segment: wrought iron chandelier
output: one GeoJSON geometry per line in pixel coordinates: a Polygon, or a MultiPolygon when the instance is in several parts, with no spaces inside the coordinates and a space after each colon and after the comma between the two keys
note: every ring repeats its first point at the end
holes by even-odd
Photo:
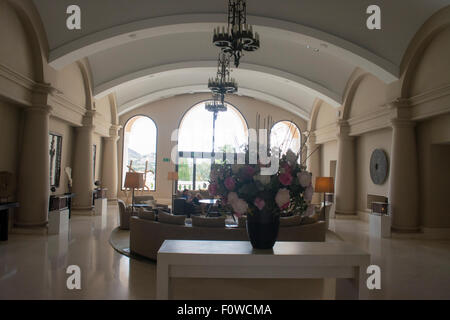
{"type": "Polygon", "coordinates": [[[231,72],[230,68],[231,60],[229,53],[220,52],[218,60],[218,68],[217,73],[215,78],[210,78],[208,82],[208,87],[212,92],[214,96],[224,96],[227,94],[232,94],[238,92],[238,85],[234,78],[231,78],[231,72]]]}
{"type": "Polygon", "coordinates": [[[260,47],[260,40],[258,32],[253,33],[253,27],[247,24],[247,17],[246,0],[229,0],[228,11],[228,27],[218,27],[214,29],[213,44],[222,49],[222,51],[229,54],[234,57],[234,64],[237,69],[239,66],[241,57],[243,56],[243,51],[252,52],[258,50],[260,47]]]}
{"type": "Polygon", "coordinates": [[[213,132],[212,151],[214,154],[215,142],[215,127],[216,121],[220,112],[226,112],[228,108],[225,104],[225,94],[232,94],[238,92],[238,85],[235,79],[231,78],[230,63],[231,65],[231,58],[229,54],[224,52],[220,52],[218,60],[218,68],[217,73],[215,78],[210,78],[208,82],[208,87],[211,91],[213,96],[213,101],[206,102],[205,107],[206,110],[213,113],[213,132]]]}

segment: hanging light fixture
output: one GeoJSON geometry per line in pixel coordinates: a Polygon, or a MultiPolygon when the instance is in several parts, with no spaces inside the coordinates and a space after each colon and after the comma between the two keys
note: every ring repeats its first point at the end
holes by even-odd
{"type": "Polygon", "coordinates": [[[208,82],[208,87],[212,92],[214,96],[224,96],[227,94],[232,94],[238,92],[238,85],[234,78],[231,78],[230,63],[231,65],[231,58],[229,54],[224,52],[220,52],[218,60],[218,68],[217,73],[215,78],[210,78],[208,82]]]}
{"type": "Polygon", "coordinates": [[[253,33],[253,27],[247,24],[247,19],[246,0],[229,0],[228,13],[228,27],[218,27],[214,29],[213,44],[222,49],[222,51],[229,54],[234,57],[234,64],[237,69],[239,66],[241,57],[243,56],[243,51],[252,52],[258,50],[260,47],[260,38],[257,32],[253,33]]]}

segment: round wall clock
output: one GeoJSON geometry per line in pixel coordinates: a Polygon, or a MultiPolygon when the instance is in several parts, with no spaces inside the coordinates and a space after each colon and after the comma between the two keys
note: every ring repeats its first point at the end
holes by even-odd
{"type": "Polygon", "coordinates": [[[380,149],[376,149],[372,154],[370,162],[370,172],[371,178],[374,184],[378,185],[382,185],[386,180],[388,175],[389,167],[387,155],[384,151],[380,149]]]}

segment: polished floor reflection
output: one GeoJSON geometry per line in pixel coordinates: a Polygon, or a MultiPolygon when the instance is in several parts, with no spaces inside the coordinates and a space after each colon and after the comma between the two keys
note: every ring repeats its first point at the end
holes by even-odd
{"type": "MultiPolygon", "coordinates": [[[[110,233],[118,224],[118,214],[116,206],[110,206],[108,216],[104,217],[92,217],[74,216],[71,221],[69,234],[56,236],[25,235],[11,234],[8,242],[0,243],[0,299],[155,299],[156,264],[146,261],[131,259],[116,252],[109,244],[110,233]],[[69,291],[66,284],[67,277],[66,270],[69,265],[78,265],[82,270],[82,290],[69,291]]],[[[346,241],[350,242],[370,252],[372,256],[372,263],[380,266],[382,271],[382,291],[371,291],[371,299],[450,299],[450,241],[433,241],[394,239],[371,239],[368,235],[368,227],[366,223],[356,220],[332,220],[330,228],[346,241]]],[[[220,299],[224,292],[231,292],[236,285],[241,296],[230,295],[239,298],[279,298],[284,299],[317,298],[321,297],[332,298],[332,282],[326,281],[322,288],[315,280],[302,282],[302,286],[322,289],[315,292],[312,288],[306,297],[296,290],[299,283],[275,280],[269,283],[256,280],[235,282],[227,280],[212,280],[208,282],[191,280],[181,280],[174,284],[178,288],[176,298],[203,298],[220,299]],[[269,285],[273,289],[264,293],[269,285]]]]}

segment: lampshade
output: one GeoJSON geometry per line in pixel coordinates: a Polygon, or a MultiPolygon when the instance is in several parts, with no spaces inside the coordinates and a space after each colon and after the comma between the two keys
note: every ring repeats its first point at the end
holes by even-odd
{"type": "Polygon", "coordinates": [[[315,192],[322,193],[334,193],[334,179],[331,177],[317,177],[316,179],[315,188],[315,192]]]}
{"type": "Polygon", "coordinates": [[[171,181],[177,181],[179,179],[178,172],[168,172],[168,177],[167,179],[171,181]]]}
{"type": "Polygon", "coordinates": [[[145,187],[143,173],[131,172],[127,172],[126,175],[124,186],[125,188],[138,189],[145,187]]]}

